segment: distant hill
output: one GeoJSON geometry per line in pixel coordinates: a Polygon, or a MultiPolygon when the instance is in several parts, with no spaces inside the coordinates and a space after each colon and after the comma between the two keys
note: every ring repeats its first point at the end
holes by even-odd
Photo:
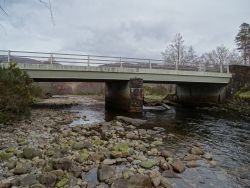
{"type": "MultiPolygon", "coordinates": [[[[41,61],[33,59],[27,58],[18,57],[14,56],[12,56],[10,57],[11,61],[13,61],[17,63],[20,63],[25,64],[23,63],[30,64],[34,64],[49,63],[47,62],[41,61]]],[[[0,55],[0,63],[6,62],[8,61],[8,57],[4,55],[0,55]]]]}

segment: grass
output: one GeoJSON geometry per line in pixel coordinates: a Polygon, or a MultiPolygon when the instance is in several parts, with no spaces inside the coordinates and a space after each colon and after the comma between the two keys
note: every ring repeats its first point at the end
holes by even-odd
{"type": "Polygon", "coordinates": [[[240,98],[245,99],[250,99],[250,91],[246,91],[242,92],[238,92],[236,95],[237,96],[240,98]]]}

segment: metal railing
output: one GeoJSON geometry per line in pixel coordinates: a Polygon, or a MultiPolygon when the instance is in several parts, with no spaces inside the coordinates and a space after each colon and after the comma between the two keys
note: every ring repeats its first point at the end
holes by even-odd
{"type": "Polygon", "coordinates": [[[165,60],[153,59],[138,58],[128,57],[104,56],[94,55],[74,54],[68,53],[56,53],[38,52],[22,51],[0,50],[0,62],[9,62],[13,61],[17,63],[43,64],[60,64],[64,65],[91,66],[115,67],[126,68],[160,69],[175,70],[195,71],[210,72],[218,72],[225,73],[225,72],[229,73],[229,66],[225,65],[214,65],[194,64],[184,65],[172,64],[168,64],[165,60]]]}

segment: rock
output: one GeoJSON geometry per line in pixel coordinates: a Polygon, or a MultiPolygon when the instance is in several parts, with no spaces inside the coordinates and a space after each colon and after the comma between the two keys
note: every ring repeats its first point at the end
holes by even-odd
{"type": "Polygon", "coordinates": [[[178,178],[180,177],[176,175],[173,171],[173,169],[168,169],[170,170],[166,170],[162,172],[162,176],[168,178],[178,178]]]}
{"type": "Polygon", "coordinates": [[[44,174],[40,175],[39,179],[38,177],[40,183],[46,186],[47,187],[54,187],[54,186],[56,183],[58,178],[57,177],[55,174],[49,172],[49,173],[44,174]]]}
{"type": "Polygon", "coordinates": [[[56,187],[60,188],[66,186],[69,182],[69,178],[65,177],[63,178],[56,183],[56,187]]]}
{"type": "Polygon", "coordinates": [[[185,169],[185,167],[182,161],[178,159],[179,160],[174,161],[171,165],[172,165],[174,171],[180,173],[182,173],[185,169]]]}
{"type": "Polygon", "coordinates": [[[217,162],[213,160],[209,162],[210,167],[213,168],[217,166],[217,162]]]}
{"type": "Polygon", "coordinates": [[[148,150],[148,155],[151,156],[157,156],[158,155],[158,151],[157,148],[152,148],[149,152],[148,150]]]}
{"type": "Polygon", "coordinates": [[[82,168],[78,166],[73,165],[70,170],[70,171],[73,175],[74,177],[79,178],[81,176],[82,168]]]}
{"type": "Polygon", "coordinates": [[[167,178],[161,177],[161,180],[160,185],[165,188],[172,188],[173,187],[171,183],[167,178]]]}
{"type": "Polygon", "coordinates": [[[99,161],[103,161],[105,158],[105,156],[103,152],[95,152],[97,153],[93,153],[91,156],[91,160],[95,162],[99,161]]]}
{"type": "Polygon", "coordinates": [[[154,177],[152,178],[151,179],[151,180],[153,184],[155,187],[159,186],[161,182],[161,178],[159,177],[154,177]]]}
{"type": "Polygon", "coordinates": [[[154,160],[150,159],[148,160],[142,161],[140,164],[141,167],[146,169],[150,169],[154,166],[158,164],[158,162],[154,160]]]}
{"type": "Polygon", "coordinates": [[[172,153],[171,152],[166,150],[162,150],[161,152],[161,156],[167,158],[172,156],[172,153]]]}
{"type": "Polygon", "coordinates": [[[31,170],[31,165],[29,163],[21,164],[21,163],[17,165],[13,172],[15,175],[19,175],[29,173],[31,170]]]}
{"type": "Polygon", "coordinates": [[[116,163],[116,159],[105,159],[103,162],[104,165],[112,165],[116,163]]]}
{"type": "Polygon", "coordinates": [[[126,135],[127,138],[130,139],[139,139],[139,136],[133,132],[128,132],[126,135]]]}
{"type": "Polygon", "coordinates": [[[8,168],[10,170],[16,167],[17,162],[14,160],[10,160],[6,165],[8,168]]]}
{"type": "Polygon", "coordinates": [[[52,165],[53,169],[57,170],[58,169],[66,170],[68,171],[72,166],[72,161],[70,159],[64,158],[60,158],[62,159],[56,159],[52,161],[52,165]]]}
{"type": "Polygon", "coordinates": [[[124,179],[118,179],[116,180],[115,180],[111,186],[111,188],[128,188],[128,181],[124,179]]]}
{"type": "Polygon", "coordinates": [[[113,177],[115,175],[115,171],[114,167],[106,165],[103,165],[99,166],[97,173],[98,177],[98,178],[100,181],[104,181],[109,179],[113,177]]]}
{"type": "Polygon", "coordinates": [[[80,150],[85,148],[85,144],[81,142],[73,142],[72,147],[72,149],[76,150],[80,150]]]}
{"type": "Polygon", "coordinates": [[[20,180],[20,184],[25,187],[26,186],[30,186],[35,184],[38,183],[37,178],[35,174],[30,174],[26,176],[21,179],[20,180]]]}
{"type": "Polygon", "coordinates": [[[196,161],[188,161],[186,165],[188,168],[194,168],[200,166],[196,161]]]}
{"type": "Polygon", "coordinates": [[[89,157],[89,153],[87,149],[83,149],[79,152],[80,156],[80,161],[78,162],[83,161],[81,162],[86,161],[87,161],[89,157]]]}
{"type": "Polygon", "coordinates": [[[111,156],[115,158],[127,157],[129,154],[129,147],[127,143],[119,143],[121,144],[117,144],[113,149],[111,153],[111,156]]]}
{"type": "Polygon", "coordinates": [[[131,118],[122,116],[118,116],[114,118],[120,121],[124,122],[128,124],[133,124],[131,125],[139,126],[146,123],[147,121],[146,120],[131,118]]]}
{"type": "Polygon", "coordinates": [[[195,146],[190,149],[190,153],[196,155],[203,155],[204,153],[202,149],[198,147],[195,146]]]}
{"type": "Polygon", "coordinates": [[[22,157],[26,159],[32,159],[37,156],[41,156],[42,155],[41,151],[35,149],[30,147],[27,147],[23,149],[22,157]]]}
{"type": "Polygon", "coordinates": [[[212,160],[212,154],[210,153],[205,153],[203,156],[204,158],[208,160],[212,160]]]}
{"type": "Polygon", "coordinates": [[[131,188],[152,188],[152,186],[151,182],[150,177],[146,175],[137,174],[135,175],[130,177],[128,181],[128,187],[131,188]]]}
{"type": "Polygon", "coordinates": [[[95,187],[97,188],[109,188],[109,185],[102,183],[99,185],[95,187]]]}
{"type": "Polygon", "coordinates": [[[78,133],[82,131],[80,130],[82,130],[80,126],[74,126],[73,128],[72,126],[72,131],[78,133]]]}
{"type": "Polygon", "coordinates": [[[13,153],[0,152],[0,160],[6,161],[11,160],[9,159],[13,157],[13,153]]]}
{"type": "Polygon", "coordinates": [[[7,179],[3,179],[5,180],[1,180],[0,183],[0,188],[10,188],[11,186],[11,182],[7,179]]]}
{"type": "Polygon", "coordinates": [[[202,158],[200,156],[192,154],[187,154],[184,158],[185,161],[191,161],[195,160],[199,160],[202,158]]]}
{"type": "Polygon", "coordinates": [[[30,187],[32,188],[46,188],[44,185],[40,184],[35,184],[30,187]]]}
{"type": "Polygon", "coordinates": [[[157,141],[153,141],[151,144],[156,146],[160,146],[163,145],[163,142],[158,140],[157,141]]]}

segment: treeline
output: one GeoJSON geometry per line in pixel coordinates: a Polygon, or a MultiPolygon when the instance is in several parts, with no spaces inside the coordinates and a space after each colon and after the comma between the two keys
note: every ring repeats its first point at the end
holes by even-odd
{"type": "Polygon", "coordinates": [[[198,66],[199,64],[210,65],[216,65],[235,64],[239,64],[250,65],[250,25],[247,23],[242,23],[240,27],[239,31],[235,38],[235,41],[238,48],[236,49],[230,50],[223,45],[216,47],[213,51],[206,52],[200,55],[197,54],[192,46],[185,46],[183,38],[178,32],[173,40],[169,44],[165,50],[162,55],[166,63],[172,64],[183,65],[187,65],[194,64],[198,66]]]}

